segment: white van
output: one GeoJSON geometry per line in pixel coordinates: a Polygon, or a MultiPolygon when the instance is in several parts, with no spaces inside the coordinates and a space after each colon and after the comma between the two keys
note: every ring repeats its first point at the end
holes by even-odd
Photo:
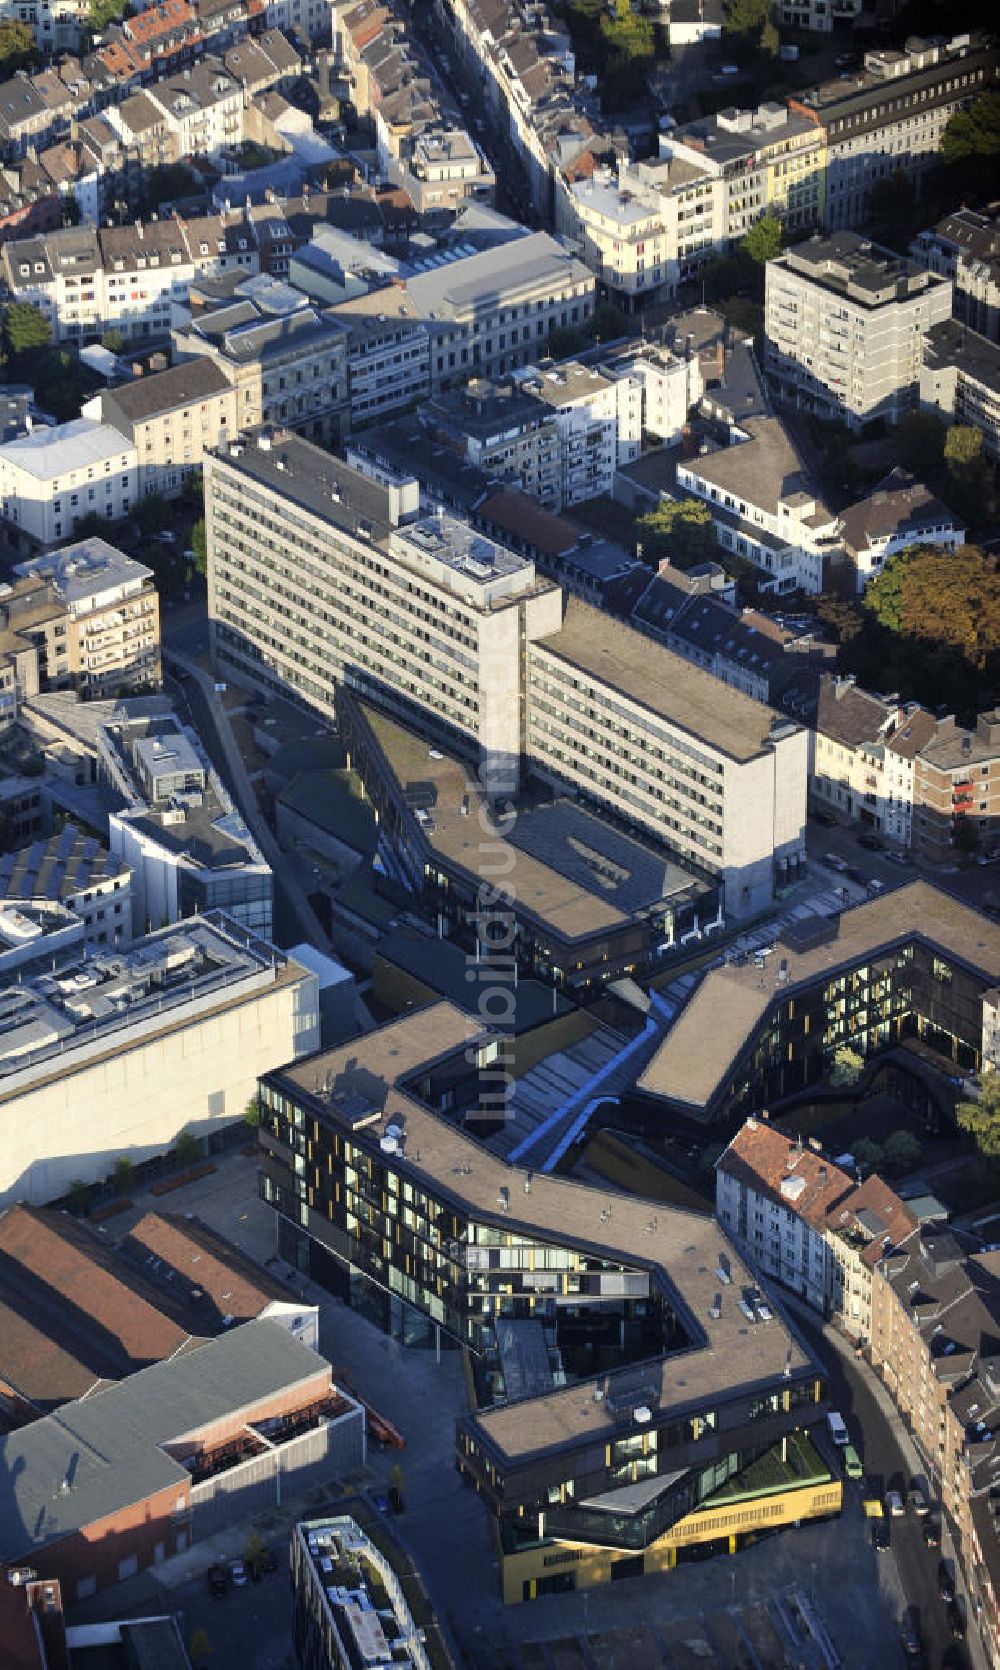
{"type": "Polygon", "coordinates": [[[849,1434],[843,1418],[835,1410],[827,1413],[827,1420],[832,1440],[838,1447],[845,1448],[849,1442],[849,1434]]]}

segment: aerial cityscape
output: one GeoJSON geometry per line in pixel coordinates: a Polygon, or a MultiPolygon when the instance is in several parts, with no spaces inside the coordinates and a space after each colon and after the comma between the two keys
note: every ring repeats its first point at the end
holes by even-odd
{"type": "Polygon", "coordinates": [[[0,1670],[1000,1670],[1000,13],[995,0],[66,0],[0,0],[0,1670]]]}

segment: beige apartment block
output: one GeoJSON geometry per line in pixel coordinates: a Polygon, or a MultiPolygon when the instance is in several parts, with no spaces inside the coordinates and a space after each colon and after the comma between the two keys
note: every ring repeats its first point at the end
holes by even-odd
{"type": "Polygon", "coordinates": [[[39,654],[39,688],[45,690],[73,688],[88,699],[144,690],[160,684],[160,630],[158,597],[152,571],[98,537],[91,537],[21,564],[15,569],[19,577],[7,605],[13,623],[15,603],[21,598],[27,606],[54,610],[33,634],[39,654]]]}
{"type": "Polygon", "coordinates": [[[535,771],[555,784],[592,797],[634,826],[657,836],[687,862],[723,882],[726,914],[750,915],[772,903],[775,885],[795,875],[804,857],[808,732],[586,603],[570,597],[561,630],[528,646],[527,747],[535,771]]]}
{"type": "Polygon", "coordinates": [[[82,412],[116,428],[135,449],[138,462],[140,497],[156,493],[169,497],[178,496],[190,474],[202,468],[206,452],[237,432],[239,421],[236,391],[224,370],[210,359],[196,359],[102,392],[82,412]]]}

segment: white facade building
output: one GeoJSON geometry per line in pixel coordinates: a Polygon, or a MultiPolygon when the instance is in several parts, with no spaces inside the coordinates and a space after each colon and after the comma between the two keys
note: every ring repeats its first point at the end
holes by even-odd
{"type": "Polygon", "coordinates": [[[0,501],[4,518],[32,539],[46,546],[71,537],[79,519],[93,513],[112,521],[126,516],[137,499],[138,465],[136,449],[113,427],[82,418],[51,428],[38,428],[26,436],[0,446],[0,501]]]}

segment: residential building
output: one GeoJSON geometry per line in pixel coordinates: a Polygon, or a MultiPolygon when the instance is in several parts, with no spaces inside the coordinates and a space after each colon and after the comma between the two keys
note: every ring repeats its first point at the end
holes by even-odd
{"type": "Polygon", "coordinates": [[[716,680],[711,675],[575,597],[569,597],[561,629],[527,646],[527,749],[533,772],[561,788],[593,800],[630,826],[665,843],[680,860],[722,885],[725,912],[737,916],[754,914],[772,902],[775,891],[797,875],[804,856],[808,735],[803,728],[716,680]]]}
{"type": "Polygon", "coordinates": [[[0,1439],[0,1461],[12,1482],[0,1523],[0,1563],[7,1588],[10,1570],[29,1565],[39,1576],[56,1578],[77,1603],[234,1524],[252,1482],[260,1505],[279,1505],[283,1496],[313,1488],[333,1473],[348,1474],[365,1464],[364,1409],[332,1381],[330,1364],[272,1320],[261,1318],[103,1387],[0,1439]]]}
{"type": "Polygon", "coordinates": [[[0,250],[0,266],[13,299],[37,305],[51,325],[55,342],[99,342],[112,327],[130,339],[168,338],[174,305],[186,302],[189,286],[198,279],[232,273],[248,276],[259,271],[259,255],[252,223],[235,213],[185,220],[175,217],[123,226],[74,227],[4,244],[0,250]]]}
{"type": "Polygon", "coordinates": [[[467,763],[440,748],[429,749],[425,738],[340,688],[337,695],[338,728],[378,822],[376,866],[409,894],[410,907],[472,959],[483,955],[483,900],[495,897],[495,874],[517,872],[518,885],[508,907],[516,925],[512,955],[522,976],[530,975],[582,998],[597,995],[613,981],[659,967],[673,947],[721,926],[720,885],[692,873],[654,836],[638,837],[563,794],[540,802],[536,792],[504,802],[517,818],[496,815],[480,778],[467,763]],[[414,797],[415,771],[425,787],[414,797]]]}
{"type": "Polygon", "coordinates": [[[724,186],[701,158],[677,155],[634,164],[620,162],[615,172],[603,167],[570,176],[555,175],[555,227],[571,241],[584,261],[624,308],[634,310],[646,301],[673,296],[680,283],[694,277],[703,261],[726,244],[724,186]]]}
{"type": "Polygon", "coordinates": [[[1000,343],[1000,215],[996,208],[985,214],[963,207],[946,217],[934,227],[921,232],[909,247],[916,262],[953,281],[953,310],[955,318],[994,343],[1000,343]]]}
{"type": "Polygon", "coordinates": [[[167,131],[175,140],[178,157],[202,157],[217,162],[225,151],[238,145],[243,139],[244,98],[241,86],[226,70],[221,59],[206,58],[179,73],[146,85],[143,95],[162,115],[167,131]]]}
{"type": "Polygon", "coordinates": [[[904,174],[919,191],[926,173],[938,163],[940,140],[950,117],[995,81],[997,66],[996,48],[981,37],[958,34],[949,41],[909,38],[902,49],[881,46],[865,52],[863,70],[840,75],[789,100],[789,107],[815,121],[826,133],[825,225],[834,232],[859,225],[868,215],[869,193],[874,185],[904,174]]]}
{"type": "Polygon", "coordinates": [[[305,433],[317,441],[338,442],[349,421],[351,394],[348,371],[350,331],[329,312],[318,309],[288,283],[265,274],[236,285],[230,300],[216,307],[200,309],[173,330],[174,357],[191,367],[199,359],[210,372],[233,388],[232,402],[220,396],[214,439],[206,444],[215,447],[244,429],[274,422],[305,433]]]}
{"type": "Polygon", "coordinates": [[[565,516],[546,511],[532,496],[512,488],[503,488],[478,499],[472,519],[487,534],[532,560],[541,572],[560,583],[565,591],[582,596],[615,615],[626,615],[633,599],[645,584],[647,569],[623,544],[602,537],[565,516]]]}
{"type": "Polygon", "coordinates": [[[719,1222],[740,1248],[749,1265],[767,1279],[780,1282],[826,1318],[834,1320],[859,1342],[871,1339],[873,1270],[882,1258],[914,1232],[917,1220],[884,1181],[873,1173],[863,1184],[825,1155],[816,1143],[790,1138],[763,1119],[750,1116],[735,1135],[716,1165],[716,1211],[719,1222]]]}
{"type": "Polygon", "coordinates": [[[982,452],[994,465],[1000,458],[1000,347],[954,321],[935,326],[925,337],[919,377],[920,408],[936,413],[947,425],[957,423],[977,429],[982,434],[982,452]]]}
{"type": "Polygon", "coordinates": [[[905,549],[916,546],[933,546],[952,552],[965,543],[965,526],[933,492],[897,466],[868,495],[840,513],[840,528],[845,552],[854,571],[859,592],[880,573],[888,560],[905,549]]]}
{"type": "Polygon", "coordinates": [[[994,1349],[999,1317],[1000,1253],[980,1250],[970,1238],[939,1224],[922,1227],[884,1259],[875,1282],[871,1358],[907,1425],[925,1463],[932,1491],[938,1495],[959,1556],[970,1603],[970,1628],[978,1626],[992,1661],[1000,1632],[997,1610],[998,1546],[993,1522],[998,1453],[994,1435],[1000,1422],[1000,1374],[994,1349]]]}
{"type": "Polygon", "coordinates": [[[40,657],[36,690],[73,688],[88,699],[158,687],[160,680],[160,640],[159,601],[151,570],[95,535],[16,565],[17,580],[5,604],[12,625],[15,621],[14,609],[18,600],[38,599],[43,592],[56,600],[58,612],[36,640],[40,657]]]}
{"type": "Polygon", "coordinates": [[[294,1639],[298,1659],[304,1670],[324,1670],[382,1659],[410,1670],[430,1670],[431,1661],[425,1646],[426,1632],[416,1626],[393,1566],[353,1519],[346,1515],[306,1520],[296,1524],[290,1547],[294,1639]],[[331,1563],[340,1571],[349,1566],[354,1574],[353,1585],[331,1585],[328,1580],[331,1563]],[[382,1612],[391,1611],[393,1627],[387,1637],[382,1612]]]}
{"type": "Polygon", "coordinates": [[[895,735],[903,733],[911,711],[896,696],[871,693],[858,686],[853,676],[830,673],[821,677],[810,776],[810,791],[819,804],[843,814],[849,822],[889,832],[890,806],[900,795],[902,785],[886,773],[886,751],[895,735]]]}
{"type": "Polygon", "coordinates": [[[929,1049],[941,1057],[943,1075],[975,1071],[981,1061],[983,1001],[1000,974],[1000,929],[975,910],[925,882],[915,881],[828,918],[815,918],[784,928],[771,956],[759,955],[705,973],[637,1081],[635,1094],[662,1111],[666,1105],[696,1131],[711,1122],[729,1132],[748,1115],[816,1083],[831,1069],[836,1051],[844,1045],[865,1057],[914,1037],[929,1048],[919,1053],[926,1067],[929,1049]]]}
{"type": "Polygon", "coordinates": [[[613,377],[623,376],[639,383],[641,390],[641,434],[668,445],[680,441],[691,411],[698,406],[704,387],[701,367],[697,357],[672,352],[662,345],[643,341],[637,345],[627,344],[596,361],[604,376],[613,377]]]}
{"type": "Polygon", "coordinates": [[[979,713],[974,730],[962,729],[951,716],[941,720],[914,759],[913,847],[932,861],[948,861],[958,849],[992,850],[1000,838],[1000,710],[993,709],[979,713]]]}
{"type": "Polygon", "coordinates": [[[728,597],[728,578],[718,565],[702,565],[708,572],[682,572],[664,560],[633,603],[628,618],[638,630],[658,639],[667,648],[755,700],[776,706],[798,718],[813,716],[799,711],[800,702],[805,700],[807,683],[802,677],[803,667],[813,669],[828,653],[807,634],[798,633],[751,609],[740,610],[728,597]]]}
{"type": "Polygon", "coordinates": [[[755,565],[763,574],[762,588],[778,594],[798,589],[814,594],[823,591],[829,563],[840,551],[838,518],[823,501],[787,429],[778,417],[755,417],[741,423],[735,443],[679,460],[676,469],[676,486],[708,504],[720,546],[755,565]]]}
{"type": "MultiPolygon", "coordinates": [[[[129,946],[132,938],[131,871],[127,863],[69,821],[57,834],[0,855],[0,916],[25,915],[23,907],[57,903],[83,923],[85,941],[93,947],[129,946]]],[[[37,956],[36,935],[25,933],[24,948],[37,956]]]]}
{"type": "Polygon", "coordinates": [[[47,54],[55,54],[64,51],[78,51],[85,37],[89,13],[83,0],[22,0],[18,0],[17,17],[31,26],[37,47],[47,54]]]}
{"type": "Polygon", "coordinates": [[[441,733],[478,758],[497,787],[516,777],[524,744],[519,696],[524,687],[524,656],[531,640],[559,625],[560,589],[535,575],[534,565],[445,515],[420,519],[417,483],[411,478],[375,481],[297,437],[264,431],[206,461],[206,492],[209,604],[215,654],[263,690],[296,694],[331,720],[334,716],[334,686],[343,682],[392,711],[441,733]],[[273,589],[280,575],[280,599],[273,589]]]}
{"type": "Polygon", "coordinates": [[[643,393],[641,380],[625,371],[610,379],[597,366],[565,361],[539,371],[535,366],[517,375],[520,385],[554,415],[560,445],[563,506],[569,507],[595,497],[612,494],[616,470],[639,456],[642,433],[643,393]]]}
{"type": "Polygon", "coordinates": [[[49,833],[51,829],[51,806],[38,778],[11,774],[0,774],[0,843],[4,848],[30,841],[40,835],[49,833]]]}
{"type": "MultiPolygon", "coordinates": [[[[561,438],[556,415],[536,398],[532,388],[515,379],[495,383],[478,377],[470,380],[464,388],[442,394],[421,406],[421,419],[429,436],[454,448],[480,471],[485,479],[514,484],[544,507],[558,511],[564,503],[561,438]]],[[[370,451],[370,440],[365,436],[359,444],[370,451]]]]}
{"type": "Polygon", "coordinates": [[[121,520],[138,499],[138,465],[136,449],[113,426],[79,418],[52,428],[39,427],[24,437],[0,446],[0,501],[3,516],[16,532],[14,536],[21,544],[51,545],[72,536],[80,519],[94,513],[108,520],[121,520]]]}
{"type": "Polygon", "coordinates": [[[787,27],[806,30],[816,33],[830,33],[836,25],[847,23],[861,14],[861,0],[778,0],[773,9],[775,21],[787,27]]]}
{"type": "Polygon", "coordinates": [[[722,239],[729,246],[743,237],[756,220],[767,213],[778,218],[793,232],[822,224],[826,157],[826,134],[813,117],[794,107],[771,102],[752,110],[729,108],[660,135],[660,150],[672,158],[703,169],[710,179],[722,182],[722,239]]]}
{"type": "Polygon", "coordinates": [[[0,1202],[42,1204],[66,1195],[75,1181],[103,1182],[123,1152],[139,1163],[170,1148],[185,1128],[200,1137],[242,1118],[260,1072],[319,1046],[317,979],[220,913],[143,937],[128,948],[90,954],[83,948],[24,970],[0,1025],[0,1100],[7,1131],[0,1174],[0,1202]]]}
{"type": "Polygon", "coordinates": [[[878,418],[894,424],[917,403],[923,338],[932,327],[950,319],[952,298],[950,282],[853,233],[845,232],[791,248],[767,264],[765,299],[765,369],[779,398],[818,417],[841,420],[854,430],[878,418]]]}
{"type": "Polygon", "coordinates": [[[192,474],[201,470],[206,452],[237,433],[239,424],[237,393],[224,368],[210,359],[201,357],[105,390],[84,406],[82,414],[117,429],[137,454],[140,496],[177,497],[192,474]]]}
{"type": "Polygon", "coordinates": [[[498,1536],[500,1592],[507,1603],[593,1586],[616,1575],[671,1570],[707,1545],[735,1553],[757,1530],[839,1511],[842,1488],[816,1454],[807,1434],[826,1408],[822,1374],[714,1220],[598,1189],[500,1160],[477,1138],[486,1086],[478,1063],[491,1061],[496,1041],[470,1017],[444,1001],[411,1014],[349,1045],[261,1079],[261,1190],[277,1216],[279,1250],[400,1340],[453,1340],[468,1349],[478,1406],[456,1422],[456,1461],[462,1475],[483,1500],[498,1536]],[[309,1146],[301,1178],[287,1156],[309,1146]],[[766,1456],[767,1497],[756,1463],[766,1456]]]}
{"type": "Polygon", "coordinates": [[[110,847],[133,872],[133,930],[137,934],[213,910],[222,910],[245,930],[265,940],[272,936],[273,876],[252,835],[202,751],[197,735],[172,713],[136,714],[127,702],[116,708],[97,729],[99,773],[125,804],[108,811],[110,847]]]}

